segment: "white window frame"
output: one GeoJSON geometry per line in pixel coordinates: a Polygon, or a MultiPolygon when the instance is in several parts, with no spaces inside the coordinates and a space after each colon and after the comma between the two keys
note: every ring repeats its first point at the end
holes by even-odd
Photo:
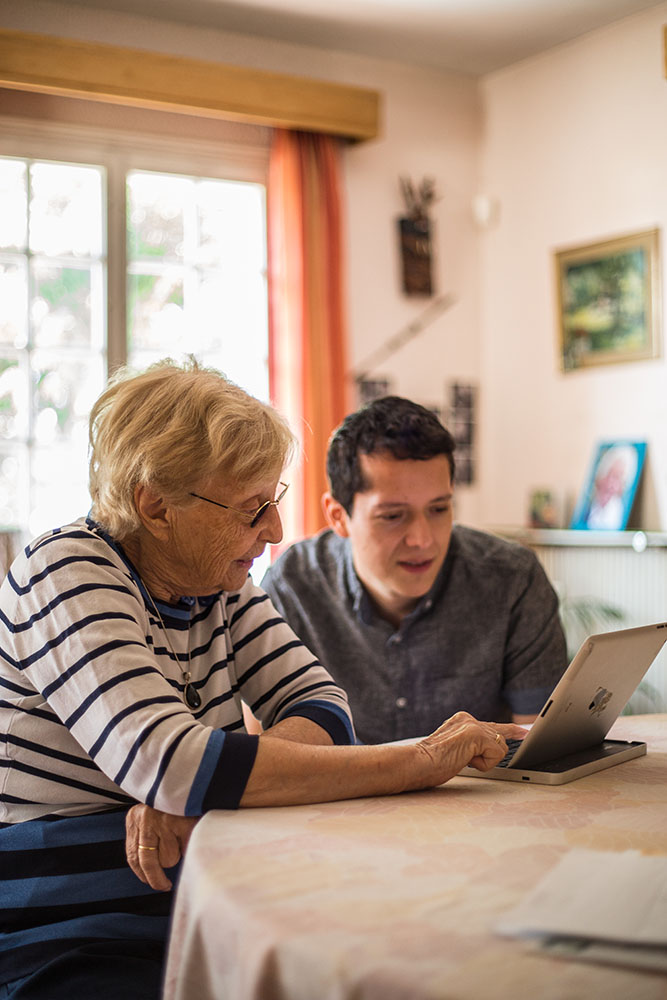
{"type": "Polygon", "coordinates": [[[106,172],[108,212],[105,221],[108,253],[107,264],[106,368],[108,374],[126,360],[126,248],[124,236],[125,176],[131,169],[204,176],[217,179],[267,184],[269,151],[268,145],[221,141],[209,142],[195,138],[139,133],[134,131],[5,116],[0,116],[0,155],[102,166],[106,172]]]}

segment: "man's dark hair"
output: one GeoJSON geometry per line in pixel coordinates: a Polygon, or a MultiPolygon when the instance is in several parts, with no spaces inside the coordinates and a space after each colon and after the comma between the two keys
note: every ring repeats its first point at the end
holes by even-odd
{"type": "Polygon", "coordinates": [[[387,396],[372,401],[346,417],[333,434],[329,443],[327,457],[327,472],[332,496],[351,514],[355,494],[367,490],[370,484],[363,477],[359,461],[359,455],[387,454],[398,460],[425,460],[444,454],[449,462],[452,482],[455,469],[454,455],[455,443],[453,437],[432,411],[410,400],[395,396],[387,396]]]}

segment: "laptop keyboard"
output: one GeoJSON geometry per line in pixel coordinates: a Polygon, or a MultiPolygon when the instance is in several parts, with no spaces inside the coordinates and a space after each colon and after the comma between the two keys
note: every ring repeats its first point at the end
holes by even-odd
{"type": "MultiPolygon", "coordinates": [[[[548,761],[538,765],[529,765],[531,770],[552,773],[562,773],[584,764],[620,753],[634,744],[625,741],[605,740],[600,743],[586,749],[566,755],[556,760],[548,761]]],[[[510,764],[517,750],[521,746],[522,740],[507,739],[508,752],[497,766],[506,767],[510,764]]]]}
{"type": "Polygon", "coordinates": [[[516,752],[519,748],[523,741],[519,739],[510,739],[512,738],[506,740],[508,751],[505,756],[496,766],[501,767],[507,767],[512,760],[516,752]]]}

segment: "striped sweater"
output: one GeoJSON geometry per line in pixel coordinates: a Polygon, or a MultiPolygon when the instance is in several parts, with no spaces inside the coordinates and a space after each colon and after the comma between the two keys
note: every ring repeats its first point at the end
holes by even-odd
{"type": "Polygon", "coordinates": [[[355,740],[346,697],[249,578],[241,591],[182,599],[178,607],[158,603],[161,621],[135,569],[118,546],[92,521],[84,519],[38,538],[16,558],[0,592],[0,984],[28,977],[50,960],[93,942],[121,942],[121,948],[164,948],[172,893],[156,893],[134,877],[124,858],[124,819],[128,806],[139,800],[171,813],[197,816],[208,809],[237,807],[254,761],[258,738],[245,733],[241,701],[246,702],[266,728],[289,715],[305,716],[323,726],[338,744],[355,740]],[[196,712],[184,704],[182,670],[187,667],[189,648],[192,682],[202,701],[196,712]]]}
{"type": "Polygon", "coordinates": [[[179,815],[199,815],[207,809],[237,806],[254,760],[257,739],[244,733],[242,699],[267,727],[291,714],[307,715],[327,728],[338,744],[353,740],[346,697],[249,578],[241,591],[183,600],[179,607],[158,604],[169,640],[138,575],[121,550],[96,524],[85,519],[39,538],[16,559],[0,591],[0,824],[13,823],[48,815],[85,814],[138,800],[179,815]],[[194,713],[184,702],[182,676],[190,649],[192,682],[203,702],[194,713]]]}

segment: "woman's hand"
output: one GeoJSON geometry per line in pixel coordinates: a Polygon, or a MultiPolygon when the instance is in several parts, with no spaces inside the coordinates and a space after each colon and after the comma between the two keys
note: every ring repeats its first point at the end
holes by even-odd
{"type": "Polygon", "coordinates": [[[143,804],[137,804],[129,810],[126,817],[126,854],[129,866],[138,878],[155,890],[164,891],[170,890],[173,885],[163,870],[177,864],[185,852],[190,836],[199,818],[170,815],[143,804]]]}
{"type": "Polygon", "coordinates": [[[441,775],[439,783],[445,782],[460,772],[462,768],[469,765],[481,771],[486,771],[497,765],[507,752],[506,739],[523,739],[528,731],[513,723],[494,723],[480,722],[466,712],[459,712],[444,722],[435,732],[416,744],[417,750],[427,755],[436,771],[441,775]]]}

